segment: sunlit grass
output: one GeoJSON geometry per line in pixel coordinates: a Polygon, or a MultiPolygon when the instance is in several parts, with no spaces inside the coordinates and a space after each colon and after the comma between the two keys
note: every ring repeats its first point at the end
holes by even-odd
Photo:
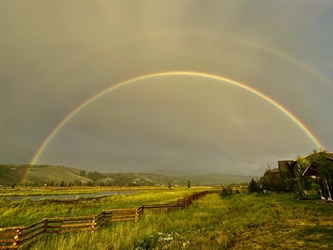
{"type": "Polygon", "coordinates": [[[11,201],[4,199],[0,200],[0,227],[19,226],[26,226],[36,222],[46,217],[65,216],[91,215],[101,213],[104,209],[123,208],[135,208],[146,204],[163,203],[175,200],[199,191],[204,190],[201,188],[197,189],[179,188],[170,190],[166,188],[163,190],[150,190],[150,189],[138,191],[138,194],[125,194],[113,195],[105,197],[95,198],[90,198],[60,201],[47,199],[34,202],[29,199],[26,199],[22,201],[11,201]]]}
{"type": "MultiPolygon", "coordinates": [[[[106,186],[89,186],[67,187],[54,187],[47,186],[43,187],[26,187],[8,188],[10,189],[4,188],[0,188],[0,196],[23,196],[46,195],[44,196],[51,195],[76,194],[96,193],[102,191],[118,191],[139,190],[139,191],[146,190],[144,191],[153,190],[161,190],[166,189],[166,187],[160,186],[143,186],[145,187],[139,186],[128,187],[106,186]]],[[[206,188],[204,187],[197,187],[200,188],[206,188]]]]}
{"type": "MultiPolygon", "coordinates": [[[[210,249],[313,249],[333,249],[333,206],[328,204],[321,204],[313,202],[293,200],[289,195],[279,195],[261,196],[244,194],[236,195],[230,198],[223,199],[217,194],[210,194],[196,201],[185,210],[174,210],[167,213],[146,213],[136,222],[104,223],[94,231],[89,231],[77,233],[67,233],[52,235],[46,235],[34,243],[27,245],[22,249],[48,249],[52,250],[65,249],[118,249],[122,250],[133,249],[210,249]]],[[[99,211],[103,206],[118,207],[135,207],[142,204],[161,203],[179,198],[194,191],[185,188],[177,190],[166,190],[141,192],[134,195],[110,197],[106,200],[100,199],[99,203],[94,204],[94,200],[81,201],[77,207],[71,206],[78,214],[82,208],[86,215],[95,209],[99,211]],[[88,210],[84,210],[85,204],[88,210]]],[[[63,204],[59,209],[68,214],[70,207],[63,204]]]]}

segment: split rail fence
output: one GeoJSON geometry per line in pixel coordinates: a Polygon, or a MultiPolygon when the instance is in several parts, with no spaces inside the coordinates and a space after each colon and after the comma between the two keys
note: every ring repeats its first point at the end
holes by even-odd
{"type": "Polygon", "coordinates": [[[36,240],[44,234],[59,233],[80,231],[89,230],[95,230],[100,225],[105,222],[130,221],[138,221],[141,215],[148,211],[160,211],[167,212],[173,209],[184,209],[194,201],[207,194],[218,193],[220,190],[213,190],[209,191],[205,191],[196,193],[168,203],[143,205],[138,208],[131,208],[117,209],[103,210],[100,214],[87,216],[73,216],[45,218],[38,222],[28,226],[10,227],[0,228],[0,249],[17,249],[24,244],[36,240]]]}

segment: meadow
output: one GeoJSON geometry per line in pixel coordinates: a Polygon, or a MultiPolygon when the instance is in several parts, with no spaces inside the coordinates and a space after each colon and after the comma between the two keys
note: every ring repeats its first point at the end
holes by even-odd
{"type": "Polygon", "coordinates": [[[19,226],[26,226],[34,223],[46,217],[67,216],[76,216],[97,214],[106,209],[123,208],[136,208],[145,204],[149,204],[162,203],[175,200],[191,194],[195,192],[199,192],[207,189],[200,187],[188,189],[189,188],[180,188],[168,189],[167,187],[155,189],[150,187],[144,188],[131,188],[125,190],[136,190],[137,194],[123,194],[92,198],[81,198],[79,194],[90,192],[105,190],[100,188],[80,189],[76,199],[72,200],[64,200],[48,199],[46,194],[67,194],[75,192],[75,190],[58,189],[54,190],[47,189],[39,190],[38,189],[29,191],[25,190],[11,191],[18,195],[23,195],[27,194],[32,195],[40,195],[41,193],[45,194],[45,199],[38,201],[33,201],[30,199],[25,199],[21,201],[11,201],[5,198],[0,200],[0,227],[19,226]]]}
{"type": "MultiPolygon", "coordinates": [[[[218,194],[209,194],[196,201],[185,210],[176,210],[165,213],[146,213],[137,221],[110,223],[104,223],[94,231],[45,235],[37,241],[23,247],[20,249],[48,249],[53,250],[64,249],[94,249],[98,250],[121,249],[210,249],[333,249],[333,206],[329,204],[318,203],[313,201],[304,201],[292,199],[292,195],[262,195],[241,193],[224,199],[218,194]]],[[[25,201],[19,202],[10,202],[2,200],[0,206],[1,226],[27,225],[37,221],[44,217],[75,215],[86,215],[98,213],[104,208],[137,207],[144,204],[162,203],[173,200],[202,190],[191,188],[178,188],[170,190],[148,190],[129,195],[118,195],[95,199],[78,199],[72,202],[59,202],[52,200],[46,200],[38,202],[25,201]]]]}
{"type": "Polygon", "coordinates": [[[152,190],[165,189],[165,187],[158,188],[153,186],[138,187],[132,186],[134,187],[113,187],[107,186],[103,187],[99,186],[94,187],[88,186],[80,186],[78,187],[30,187],[8,188],[4,188],[0,189],[0,196],[4,197],[7,196],[26,196],[43,195],[47,196],[48,195],[56,195],[77,194],[81,194],[94,193],[102,191],[118,191],[139,190],[145,190],[143,191],[152,190]]]}

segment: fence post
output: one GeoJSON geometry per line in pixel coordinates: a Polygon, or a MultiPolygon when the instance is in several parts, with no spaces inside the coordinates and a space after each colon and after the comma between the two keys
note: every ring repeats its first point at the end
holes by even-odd
{"type": "Polygon", "coordinates": [[[136,208],[135,211],[135,221],[138,221],[139,217],[139,211],[138,210],[140,209],[136,208]]]}
{"type": "Polygon", "coordinates": [[[47,231],[48,221],[48,219],[44,219],[44,223],[43,230],[45,233],[47,231]]]}
{"type": "Polygon", "coordinates": [[[93,231],[96,227],[96,216],[93,216],[92,221],[92,229],[93,231]]]}
{"type": "Polygon", "coordinates": [[[13,246],[16,248],[19,246],[21,231],[23,230],[20,228],[15,231],[13,246]]]}
{"type": "Polygon", "coordinates": [[[168,204],[165,204],[165,213],[168,213],[168,204]]]}

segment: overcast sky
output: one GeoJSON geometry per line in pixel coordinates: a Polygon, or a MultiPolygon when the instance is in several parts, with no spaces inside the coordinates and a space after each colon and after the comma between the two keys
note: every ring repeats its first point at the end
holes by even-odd
{"type": "MultiPolygon", "coordinates": [[[[3,1],[1,3],[1,140],[0,163],[29,163],[49,135],[64,118],[88,99],[106,89],[129,79],[162,72],[191,71],[227,78],[245,85],[274,100],[303,123],[328,151],[333,151],[333,85],[332,81],[333,55],[333,1],[101,1],[3,1]]],[[[135,80],[104,94],[84,107],[63,125],[45,147],[35,162],[39,164],[62,165],[90,171],[111,172],[144,172],[161,169],[185,171],[192,173],[210,173],[215,172],[248,175],[262,175],[269,164],[273,169],[279,160],[291,159],[310,153],[319,147],[312,138],[287,115],[262,97],[228,82],[204,77],[184,75],[157,76],[147,79],[135,80]]]]}

